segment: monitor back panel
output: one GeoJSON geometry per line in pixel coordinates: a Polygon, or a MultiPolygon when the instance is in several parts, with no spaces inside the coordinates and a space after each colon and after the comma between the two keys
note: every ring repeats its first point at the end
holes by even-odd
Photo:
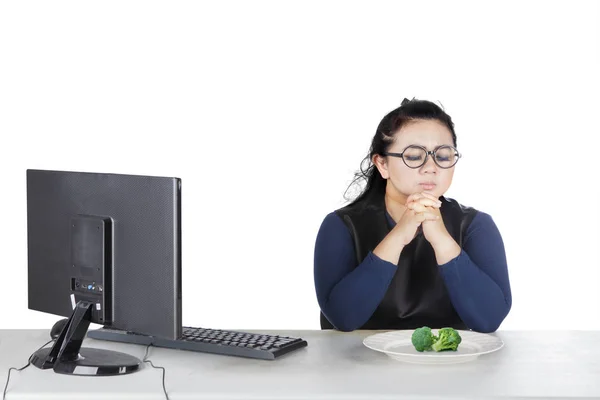
{"type": "Polygon", "coordinates": [[[107,230],[103,236],[107,241],[106,266],[107,308],[107,327],[173,339],[181,336],[181,181],[177,178],[59,171],[27,170],[28,293],[28,305],[31,309],[67,317],[72,313],[72,296],[75,282],[94,280],[94,267],[79,269],[78,261],[94,259],[78,244],[89,243],[88,237],[93,228],[107,230]],[[107,222],[95,226],[91,222],[107,222]]]}

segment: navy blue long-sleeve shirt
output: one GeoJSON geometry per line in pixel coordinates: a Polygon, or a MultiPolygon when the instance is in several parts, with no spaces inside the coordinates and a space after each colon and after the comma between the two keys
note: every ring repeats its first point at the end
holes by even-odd
{"type": "MultiPolygon", "coordinates": [[[[316,241],[314,260],[314,276],[317,299],[322,312],[337,329],[343,331],[351,331],[357,329],[369,320],[383,298],[398,267],[394,264],[380,258],[371,252],[358,265],[350,232],[338,215],[333,212],[326,216],[319,230],[316,241]]],[[[504,245],[499,231],[490,215],[479,210],[467,230],[463,247],[458,256],[439,267],[453,305],[459,316],[469,329],[481,332],[492,332],[497,330],[511,308],[512,302],[504,245]]],[[[388,221],[392,224],[396,224],[387,213],[388,221]]]]}

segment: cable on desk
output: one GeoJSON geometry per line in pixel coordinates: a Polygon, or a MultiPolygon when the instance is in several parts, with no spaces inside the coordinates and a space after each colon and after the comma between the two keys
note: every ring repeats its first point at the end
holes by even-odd
{"type": "MultiPolygon", "coordinates": [[[[26,365],[20,368],[10,367],[8,371],[8,374],[6,384],[3,393],[3,400],[5,400],[7,390],[10,378],[10,375],[12,370],[19,371],[19,372],[23,370],[28,367],[31,363],[28,361],[26,365]]],[[[37,348],[36,352],[40,350],[50,343],[54,341],[54,339],[51,339],[51,340],[47,342],[38,349],[37,348]]],[[[30,355],[29,359],[32,357],[30,355]]]]}
{"type": "Polygon", "coordinates": [[[146,350],[143,358],[143,362],[145,363],[149,363],[153,368],[158,369],[162,369],[162,382],[163,390],[167,400],[169,400],[165,385],[165,374],[166,372],[164,367],[158,366],[158,367],[153,364],[149,359],[147,359],[149,348],[154,344],[150,343],[146,348],[146,350]]]}
{"type": "MultiPolygon", "coordinates": [[[[162,382],[163,390],[167,400],[169,400],[165,385],[165,375],[166,371],[164,367],[154,365],[151,360],[147,359],[149,348],[152,344],[151,342],[147,347],[143,359],[143,363],[149,363],[153,368],[158,369],[162,369],[162,382]]],[[[22,367],[18,368],[13,367],[9,367],[7,379],[3,393],[3,400],[5,400],[6,396],[7,389],[9,384],[10,376],[12,370],[18,371],[20,372],[32,364],[29,360],[26,365],[22,367]]],[[[50,343],[54,341],[54,339],[51,339],[35,351],[33,354],[46,346],[50,343]]],[[[32,357],[30,355],[29,359],[32,357]]]]}

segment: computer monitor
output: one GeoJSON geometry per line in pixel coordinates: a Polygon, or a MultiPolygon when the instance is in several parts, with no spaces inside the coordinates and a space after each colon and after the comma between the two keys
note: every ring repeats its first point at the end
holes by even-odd
{"type": "Polygon", "coordinates": [[[81,348],[90,322],[129,332],[143,332],[147,335],[175,339],[181,336],[181,182],[180,178],[98,173],[40,170],[27,170],[28,305],[30,309],[70,318],[53,347],[40,350],[31,357],[32,364],[40,368],[53,368],[55,372],[82,375],[112,375],[134,372],[140,368],[141,360],[128,355],[101,349],[81,348]]]}

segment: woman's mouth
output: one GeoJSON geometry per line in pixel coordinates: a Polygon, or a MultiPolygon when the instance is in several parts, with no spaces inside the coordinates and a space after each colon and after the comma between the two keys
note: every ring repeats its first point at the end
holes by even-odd
{"type": "Polygon", "coordinates": [[[435,188],[436,186],[436,184],[432,182],[423,182],[418,184],[425,190],[431,190],[435,188]]]}

